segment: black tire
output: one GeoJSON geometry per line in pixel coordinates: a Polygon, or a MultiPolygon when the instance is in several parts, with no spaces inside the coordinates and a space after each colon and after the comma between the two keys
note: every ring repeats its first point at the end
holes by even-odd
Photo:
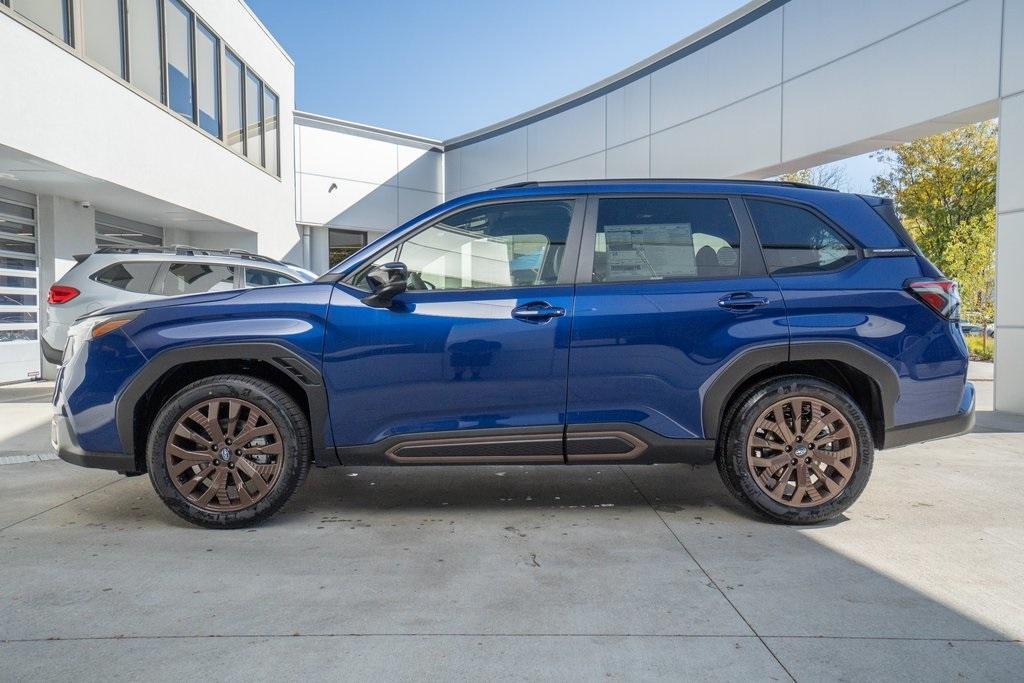
{"type": "Polygon", "coordinates": [[[716,459],[720,474],[728,490],[738,499],[758,513],[774,521],[797,525],[814,524],[832,519],[840,515],[854,503],[865,488],[873,466],[874,446],[868,422],[859,406],[837,385],[811,377],[795,375],[771,379],[753,387],[731,403],[723,423],[723,437],[719,442],[716,459]],[[756,481],[747,457],[748,439],[763,413],[781,400],[799,397],[825,402],[836,409],[849,426],[856,442],[851,448],[856,457],[852,471],[841,491],[816,506],[810,498],[803,507],[785,504],[770,496],[756,481]]]}
{"type": "Polygon", "coordinates": [[[256,525],[277,512],[291,497],[308,474],[312,451],[309,425],[306,415],[292,397],[278,386],[265,380],[243,375],[219,375],[202,379],[188,385],[165,402],[152,424],[146,451],[149,475],[156,491],[168,508],[187,521],[206,528],[229,529],[256,525]],[[186,412],[201,402],[215,399],[242,399],[262,411],[279,431],[282,445],[281,463],[269,490],[248,507],[239,510],[210,512],[189,501],[172,481],[165,455],[165,448],[172,431],[186,412]]]}

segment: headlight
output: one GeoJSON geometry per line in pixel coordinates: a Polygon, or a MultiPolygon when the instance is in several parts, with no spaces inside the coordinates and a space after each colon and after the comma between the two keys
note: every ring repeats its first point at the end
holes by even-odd
{"type": "Polygon", "coordinates": [[[63,358],[65,362],[73,356],[74,352],[88,341],[99,337],[116,330],[135,319],[142,311],[134,311],[116,314],[92,316],[79,319],[76,323],[71,326],[68,332],[68,339],[63,358]]]}

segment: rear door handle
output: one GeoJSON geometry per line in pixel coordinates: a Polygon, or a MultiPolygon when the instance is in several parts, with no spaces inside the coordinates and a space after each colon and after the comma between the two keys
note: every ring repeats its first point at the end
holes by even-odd
{"type": "Polygon", "coordinates": [[[540,302],[532,302],[518,306],[512,310],[511,314],[514,318],[525,321],[538,323],[543,322],[552,318],[565,316],[565,308],[550,305],[546,302],[538,301],[540,302]]]}
{"type": "Polygon", "coordinates": [[[770,303],[769,299],[765,297],[756,297],[748,292],[737,292],[726,296],[718,300],[718,305],[723,308],[731,310],[749,310],[756,307],[766,305],[770,303]]]}

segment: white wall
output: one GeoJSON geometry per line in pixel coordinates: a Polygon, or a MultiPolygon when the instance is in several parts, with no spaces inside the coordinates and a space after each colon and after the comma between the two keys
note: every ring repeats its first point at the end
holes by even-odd
{"type": "MultiPolygon", "coordinates": [[[[0,15],[0,51],[8,68],[0,69],[0,144],[47,162],[53,169],[64,169],[108,187],[112,185],[153,199],[154,212],[146,221],[171,228],[175,210],[187,209],[218,222],[259,233],[259,249],[273,256],[284,255],[299,239],[294,224],[294,183],[291,120],[294,103],[294,65],[240,0],[189,0],[194,10],[279,94],[281,117],[281,178],[275,178],[204,135],[165,108],[142,97],[118,80],[6,15],[0,15]]],[[[24,180],[40,184],[33,191],[46,192],[46,177],[24,180]]],[[[178,226],[203,230],[203,224],[178,226]]],[[[88,194],[88,186],[83,184],[82,194],[88,194]]]]}
{"type": "Polygon", "coordinates": [[[527,180],[621,177],[767,177],[844,158],[993,117],[1000,117],[1000,152],[998,193],[996,409],[1024,413],[1024,275],[1015,262],[1024,248],[1024,0],[791,0],[783,4],[754,0],[733,17],[674,46],[675,58],[663,53],[605,82],[501,124],[445,142],[445,194],[452,197],[502,184],[527,180]],[[709,35],[739,17],[738,30],[709,35]]]}
{"type": "Polygon", "coordinates": [[[295,131],[296,167],[295,178],[297,197],[294,221],[305,225],[334,227],[367,232],[371,239],[439,203],[443,196],[442,156],[435,142],[391,132],[353,126],[341,121],[297,113],[295,131]]]}

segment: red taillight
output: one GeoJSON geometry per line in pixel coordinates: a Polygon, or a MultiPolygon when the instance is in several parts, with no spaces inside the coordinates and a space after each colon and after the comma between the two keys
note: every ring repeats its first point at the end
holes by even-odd
{"type": "Polygon", "coordinates": [[[51,285],[47,300],[49,304],[56,305],[65,303],[77,297],[80,293],[76,288],[58,285],[51,285]]]}
{"type": "Polygon", "coordinates": [[[941,316],[951,319],[959,316],[960,300],[956,283],[947,279],[921,279],[908,281],[906,285],[906,289],[941,316]]]}

